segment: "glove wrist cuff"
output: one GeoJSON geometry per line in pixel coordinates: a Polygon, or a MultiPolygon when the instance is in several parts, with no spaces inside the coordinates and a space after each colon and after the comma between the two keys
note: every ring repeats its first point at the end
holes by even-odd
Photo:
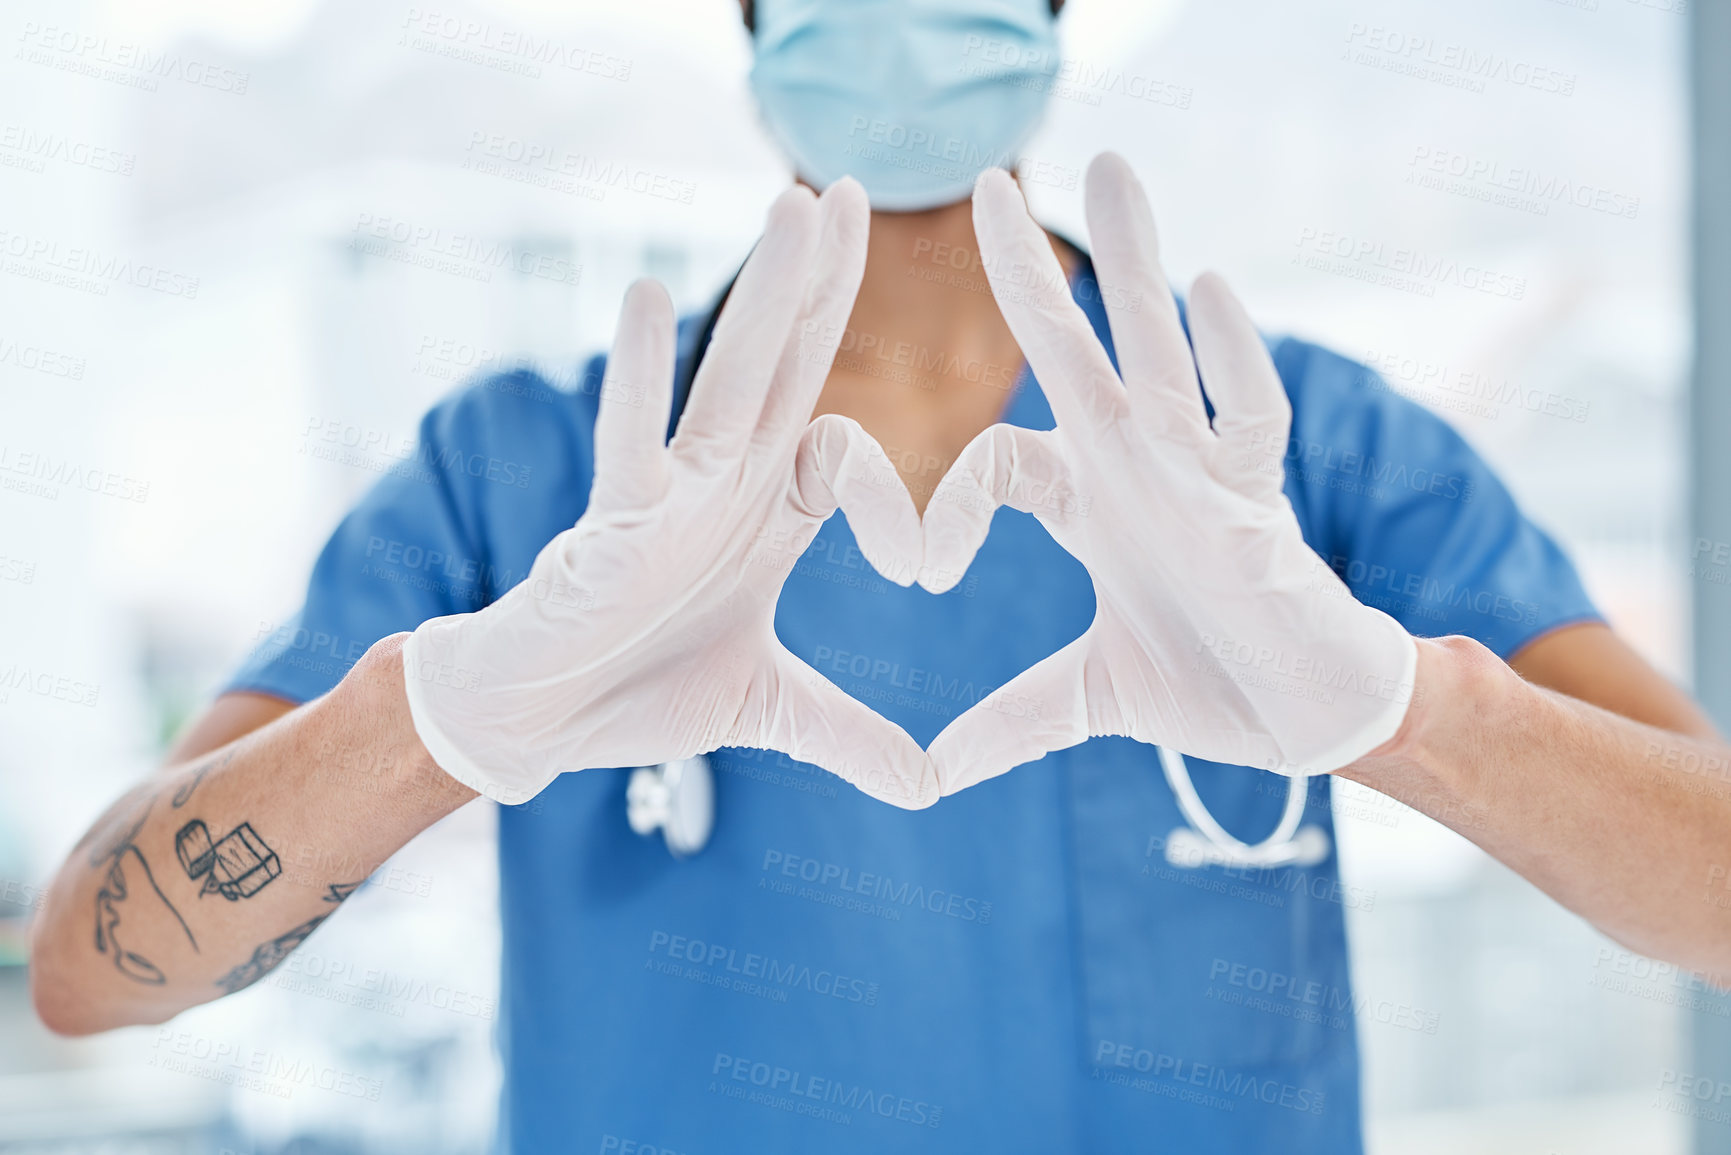
{"type": "Polygon", "coordinates": [[[1399,643],[1402,648],[1402,666],[1398,677],[1390,687],[1387,706],[1368,724],[1334,746],[1311,759],[1311,773],[1332,773],[1357,761],[1392,740],[1400,730],[1410,708],[1414,695],[1418,658],[1417,642],[1396,622],[1388,618],[1386,623],[1399,633],[1399,643]]]}
{"type": "Polygon", "coordinates": [[[432,680],[418,675],[424,663],[431,660],[423,652],[424,638],[418,629],[405,642],[403,652],[404,691],[415,732],[434,763],[451,778],[485,797],[504,805],[517,805],[529,801],[545,787],[545,782],[530,788],[501,783],[459,748],[446,734],[436,720],[437,707],[431,699],[439,690],[432,680]]]}

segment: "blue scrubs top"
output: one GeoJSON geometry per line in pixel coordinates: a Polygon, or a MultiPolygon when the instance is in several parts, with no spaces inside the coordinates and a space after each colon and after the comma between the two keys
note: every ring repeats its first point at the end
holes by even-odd
{"type": "MultiPolygon", "coordinates": [[[[879,804],[828,774],[773,752],[728,749],[715,754],[717,820],[711,844],[686,862],[627,828],[624,771],[566,774],[528,805],[500,808],[505,1148],[515,1152],[621,1150],[628,1141],[669,1152],[1355,1152],[1361,1148],[1358,1056],[1343,911],[1375,899],[1341,883],[1334,855],[1312,869],[1171,868],[1164,840],[1183,822],[1152,747],[1113,737],[1057,753],[915,813],[879,804]]],[[[372,641],[435,616],[480,609],[524,577],[541,547],[585,510],[602,360],[593,359],[572,389],[523,371],[482,380],[446,398],[423,421],[418,449],[343,521],[317,561],[299,619],[268,639],[229,686],[303,702],[330,689],[372,641]]],[[[1454,431],[1357,364],[1290,338],[1270,345],[1294,412],[1286,488],[1307,540],[1356,592],[1421,635],[1469,634],[1505,657],[1546,630],[1596,616],[1570,562],[1454,431]]],[[[1089,575],[1027,515],[1002,509],[963,583],[941,598],[885,582],[862,560],[844,517],[830,520],[790,576],[776,611],[777,633],[794,653],[925,743],[978,698],[1082,633],[1095,611],[1089,575]]],[[[1286,782],[1256,771],[1190,760],[1199,793],[1230,832],[1257,841],[1277,824],[1286,782]]],[[[1035,429],[1055,424],[1038,384],[1024,372],[1004,420],[1035,429]]],[[[687,390],[713,314],[680,325],[679,382],[687,390]]],[[[1108,351],[1112,345],[1096,281],[1085,266],[1072,287],[1108,351]]],[[[1307,819],[1332,832],[1328,779],[1317,779],[1307,819]]]]}

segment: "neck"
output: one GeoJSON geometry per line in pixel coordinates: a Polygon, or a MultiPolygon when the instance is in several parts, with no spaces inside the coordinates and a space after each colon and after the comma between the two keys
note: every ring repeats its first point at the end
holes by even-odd
{"type": "Polygon", "coordinates": [[[908,213],[872,212],[865,273],[851,321],[862,334],[871,332],[911,339],[928,337],[942,345],[944,337],[974,341],[1002,332],[1004,326],[980,259],[969,200],[931,210],[908,213]]]}
{"type": "MultiPolygon", "coordinates": [[[[909,213],[872,212],[864,275],[848,324],[816,411],[840,413],[858,420],[884,447],[903,476],[917,508],[923,509],[927,496],[965,444],[982,429],[1002,417],[1022,368],[1022,355],[993,297],[974,234],[971,200],[926,211],[909,213]]],[[[1069,267],[1075,256],[1057,245],[1060,260],[1069,267]]]]}

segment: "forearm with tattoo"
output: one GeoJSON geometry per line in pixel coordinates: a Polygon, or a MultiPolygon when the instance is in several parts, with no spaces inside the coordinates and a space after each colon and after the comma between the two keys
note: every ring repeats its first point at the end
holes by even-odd
{"type": "Polygon", "coordinates": [[[401,697],[401,673],[394,647],[382,642],[337,690],[206,756],[134,788],[96,823],[57,875],[33,933],[31,978],[39,1013],[56,1029],[75,1034],[130,1023],[160,1021],[178,1010],[255,984],[315,932],[385,859],[418,831],[474,796],[434,767],[416,740],[401,697]],[[387,779],[345,768],[391,766],[387,779]],[[343,876],[318,876],[339,857],[343,876]]]}

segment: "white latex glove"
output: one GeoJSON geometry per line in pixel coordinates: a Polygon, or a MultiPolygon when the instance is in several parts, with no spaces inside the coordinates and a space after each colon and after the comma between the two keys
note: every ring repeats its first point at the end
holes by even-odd
{"type": "Polygon", "coordinates": [[[926,756],[910,737],[793,656],[774,635],[773,617],[780,590],[795,561],[841,501],[866,557],[887,570],[920,551],[919,519],[892,463],[856,423],[830,414],[806,426],[835,349],[811,337],[842,333],[863,273],[868,225],[867,199],[858,184],[844,179],[817,199],[799,187],[774,202],[764,236],[746,263],[718,320],[672,443],[663,442],[673,388],[675,324],[670,300],[659,284],[639,281],[627,294],[603,386],[595,438],[595,477],[587,512],[543,549],[526,579],[485,610],[424,622],[405,646],[406,687],[415,728],[434,760],[457,780],[503,803],[521,803],[566,771],[663,763],[728,746],[774,749],[830,770],[875,797],[909,809],[929,805],[939,796],[926,756]]]}
{"type": "Polygon", "coordinates": [[[1416,665],[1416,644],[1394,619],[1358,602],[1306,543],[1282,487],[1291,409],[1271,359],[1245,312],[1218,276],[1199,277],[1188,300],[1194,359],[1161,268],[1153,220],[1140,186],[1122,158],[1105,153],[1089,167],[1085,204],[1097,273],[1122,373],[1121,380],[1070,290],[1047,237],[1029,216],[1018,189],[1003,170],[988,170],[975,187],[974,220],[985,267],[1004,316],[1048,398],[1058,425],[1052,432],[993,425],[966,447],[925,510],[922,585],[941,593],[967,567],[999,504],[1032,513],[1092,575],[1098,614],[1083,636],[989,695],[943,731],[928,751],[946,795],[1093,736],[1123,735],[1210,760],[1294,774],[1329,773],[1393,738],[1406,712],[1416,665]],[[1203,406],[1203,387],[1216,408],[1212,429],[1203,406]]]}

